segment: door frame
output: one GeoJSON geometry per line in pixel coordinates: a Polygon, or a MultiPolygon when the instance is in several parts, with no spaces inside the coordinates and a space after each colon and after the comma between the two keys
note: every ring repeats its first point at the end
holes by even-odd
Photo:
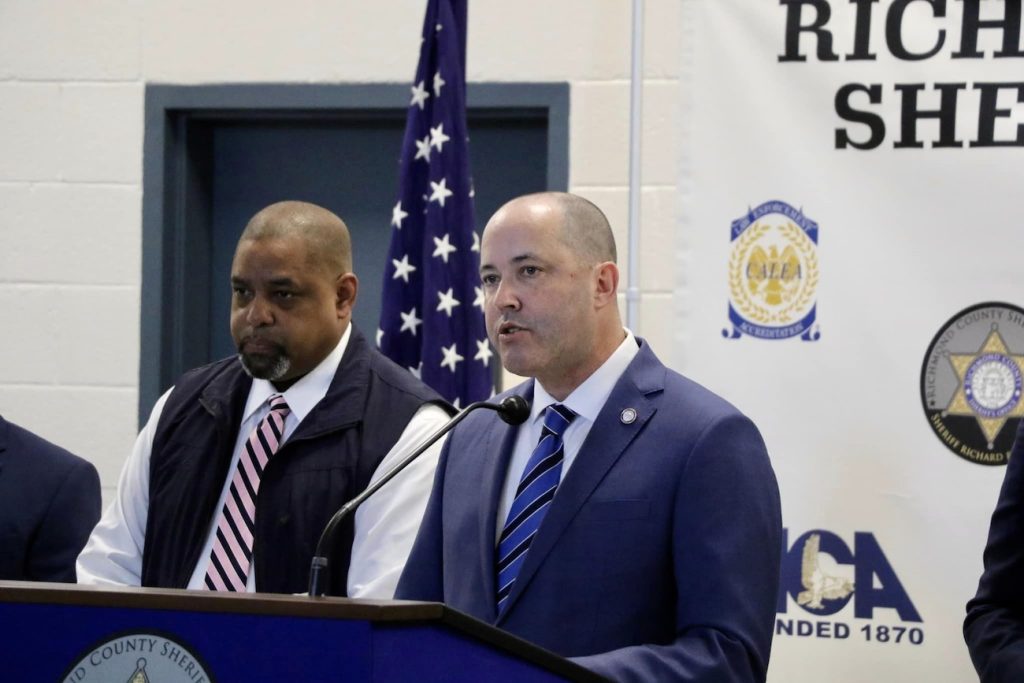
{"type": "MultiPolygon", "coordinates": [[[[145,422],[157,398],[184,372],[207,360],[197,349],[206,349],[210,318],[208,297],[212,226],[212,127],[228,122],[273,121],[335,121],[379,116],[404,120],[409,103],[409,86],[401,84],[246,84],[194,85],[147,84],[145,92],[145,119],[142,215],[142,279],[140,309],[139,425],[145,422]]],[[[513,118],[541,118],[547,121],[547,187],[551,190],[568,190],[569,83],[519,83],[467,84],[467,113],[513,118]]]]}

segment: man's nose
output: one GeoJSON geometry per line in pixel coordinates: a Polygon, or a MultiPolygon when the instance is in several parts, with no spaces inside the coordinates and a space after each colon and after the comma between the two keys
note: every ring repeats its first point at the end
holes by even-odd
{"type": "Polygon", "coordinates": [[[493,300],[494,305],[498,308],[502,310],[508,309],[513,310],[519,310],[521,307],[521,302],[515,289],[509,282],[504,280],[499,283],[496,289],[493,300]]]}
{"type": "Polygon", "coordinates": [[[250,303],[246,316],[247,322],[254,327],[268,325],[273,323],[273,317],[271,308],[266,300],[256,295],[250,303]]]}

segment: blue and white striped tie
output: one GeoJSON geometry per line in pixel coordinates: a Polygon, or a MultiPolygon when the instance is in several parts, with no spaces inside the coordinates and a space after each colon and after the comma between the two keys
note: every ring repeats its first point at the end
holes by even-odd
{"type": "Polygon", "coordinates": [[[560,404],[553,404],[547,407],[540,441],[528,460],[499,540],[497,552],[497,569],[498,579],[497,603],[499,615],[503,612],[508,597],[532,541],[551,503],[560,480],[564,453],[563,434],[576,416],[572,410],[560,404]]]}

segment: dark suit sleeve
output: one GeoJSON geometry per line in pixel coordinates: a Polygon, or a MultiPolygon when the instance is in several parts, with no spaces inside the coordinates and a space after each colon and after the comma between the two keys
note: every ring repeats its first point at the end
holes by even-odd
{"type": "Polygon", "coordinates": [[[976,596],[968,603],[964,631],[971,657],[983,683],[1018,682],[1024,680],[1024,421],[1021,421],[996,508],[993,514],[984,557],[984,570],[976,596]]]}
{"type": "Polygon", "coordinates": [[[575,658],[576,662],[615,681],[693,681],[703,683],[741,683],[765,681],[775,616],[781,549],[781,515],[778,487],[762,440],[755,426],[745,417],[735,415],[714,421],[697,439],[676,487],[673,556],[676,591],[676,639],[671,643],[628,647],[597,655],[575,658]]]}
{"type": "Polygon", "coordinates": [[[447,439],[442,449],[435,475],[431,493],[417,536],[395,591],[395,599],[418,600],[440,602],[444,601],[443,568],[442,492],[449,453],[450,439],[447,439]]]}
{"type": "Polygon", "coordinates": [[[100,483],[96,468],[87,461],[76,459],[57,488],[28,550],[26,563],[28,577],[33,581],[76,582],[75,561],[100,517],[101,507],[100,483]]]}

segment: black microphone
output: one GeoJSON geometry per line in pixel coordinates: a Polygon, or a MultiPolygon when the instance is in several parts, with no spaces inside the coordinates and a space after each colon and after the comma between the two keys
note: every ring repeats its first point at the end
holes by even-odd
{"type": "Polygon", "coordinates": [[[458,424],[472,411],[482,408],[494,410],[503,421],[511,425],[519,425],[526,421],[530,413],[530,404],[521,396],[511,395],[497,404],[485,402],[476,402],[469,405],[428,438],[424,443],[337,511],[328,522],[319,539],[314,557],[311,562],[308,595],[319,598],[328,594],[328,558],[325,549],[331,547],[334,532],[339,523],[367,499],[458,424]]]}

